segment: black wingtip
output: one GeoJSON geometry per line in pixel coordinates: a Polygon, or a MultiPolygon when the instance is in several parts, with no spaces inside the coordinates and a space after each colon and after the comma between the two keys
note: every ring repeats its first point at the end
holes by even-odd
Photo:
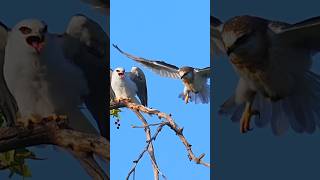
{"type": "Polygon", "coordinates": [[[214,26],[218,26],[222,24],[222,21],[221,21],[217,18],[213,16],[210,16],[210,24],[214,26]]]}
{"type": "Polygon", "coordinates": [[[114,48],[116,48],[120,53],[124,53],[123,52],[117,45],[113,44],[112,44],[114,48]]]}

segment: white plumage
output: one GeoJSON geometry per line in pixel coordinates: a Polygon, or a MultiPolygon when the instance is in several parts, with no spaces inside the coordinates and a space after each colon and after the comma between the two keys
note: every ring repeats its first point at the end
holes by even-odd
{"type": "Polygon", "coordinates": [[[131,72],[125,72],[124,68],[118,67],[113,71],[111,79],[111,87],[116,99],[131,99],[131,101],[138,104],[142,104],[146,106],[147,106],[147,90],[145,77],[143,73],[140,69],[136,67],[132,67],[131,72]],[[138,100],[136,96],[138,96],[140,100],[141,101],[138,100]]]}
{"type": "MultiPolygon", "coordinates": [[[[92,107],[91,99],[98,99],[89,95],[93,85],[92,80],[95,76],[98,81],[101,75],[101,71],[104,71],[103,62],[97,59],[105,58],[101,47],[107,43],[95,43],[90,35],[91,31],[85,28],[90,20],[83,16],[78,15],[72,18],[65,35],[61,36],[47,33],[47,26],[44,22],[34,19],[23,20],[14,27],[10,33],[5,51],[4,76],[10,90],[17,102],[20,118],[25,119],[37,117],[47,117],[53,115],[67,115],[71,127],[78,130],[90,133],[97,133],[97,131],[82,112],[79,107],[85,102],[89,101],[89,111],[101,108],[102,107],[92,107]],[[103,54],[103,56],[96,58],[95,54],[103,54]],[[94,51],[95,55],[89,55],[91,51],[94,51]],[[73,32],[73,30],[78,29],[78,34],[73,32]]],[[[100,121],[107,121],[91,111],[96,119],[98,116],[100,121]]],[[[105,83],[106,76],[102,75],[102,79],[100,83],[105,83]]],[[[105,104],[97,102],[94,106],[100,106],[105,104]]],[[[104,42],[104,35],[99,38],[104,42]]],[[[107,132],[101,132],[105,137],[107,132]]],[[[95,37],[102,34],[95,33],[95,37]]],[[[96,95],[100,95],[99,90],[96,95]]],[[[104,101],[102,96],[100,101],[104,101]]],[[[97,26],[91,27],[92,30],[97,26]]],[[[98,113],[102,114],[104,111],[98,113]]],[[[104,127],[99,130],[107,128],[104,127]]]]}

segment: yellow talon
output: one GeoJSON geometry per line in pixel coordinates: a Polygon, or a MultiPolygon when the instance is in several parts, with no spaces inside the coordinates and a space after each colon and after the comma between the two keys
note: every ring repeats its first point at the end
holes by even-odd
{"type": "Polygon", "coordinates": [[[255,110],[252,109],[252,102],[247,102],[245,108],[245,109],[242,115],[240,122],[240,131],[241,133],[245,133],[251,130],[250,125],[251,117],[254,115],[258,115],[260,119],[260,115],[259,111],[255,110]]]}
{"type": "Polygon", "coordinates": [[[188,104],[189,100],[189,93],[187,93],[185,97],[185,103],[188,104]]]}

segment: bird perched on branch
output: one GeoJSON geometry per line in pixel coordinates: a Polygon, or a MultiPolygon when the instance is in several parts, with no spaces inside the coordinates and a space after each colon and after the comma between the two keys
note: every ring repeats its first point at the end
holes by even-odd
{"type": "Polygon", "coordinates": [[[150,69],[161,76],[166,77],[172,78],[181,79],[184,85],[184,91],[178,96],[185,100],[186,104],[190,100],[196,103],[209,103],[210,91],[209,84],[208,86],[207,81],[210,77],[211,72],[211,68],[209,67],[201,69],[186,66],[179,68],[175,66],[162,61],[154,60],[150,60],[132,55],[123,51],[117,46],[113,45],[118,51],[126,56],[131,59],[141,64],[150,69]]]}
{"type": "Polygon", "coordinates": [[[130,99],[133,102],[137,104],[141,104],[145,106],[148,106],[148,101],[146,79],[144,74],[142,70],[141,69],[136,67],[132,67],[131,72],[125,72],[125,69],[121,67],[117,67],[113,72],[110,70],[112,73],[110,78],[111,80],[111,84],[110,95],[115,97],[112,98],[118,100],[126,99],[130,99]],[[140,100],[140,102],[136,97],[137,95],[140,100]]]}
{"type": "Polygon", "coordinates": [[[5,79],[12,94],[16,99],[19,110],[20,119],[32,119],[48,117],[56,115],[65,115],[69,118],[70,126],[74,129],[89,133],[97,133],[97,131],[92,125],[87,117],[81,111],[80,107],[84,103],[89,111],[97,122],[101,134],[105,137],[109,138],[109,131],[106,112],[107,86],[107,63],[106,59],[109,50],[108,46],[109,42],[105,33],[97,23],[83,15],[76,15],[71,18],[65,34],[55,34],[49,33],[47,24],[42,21],[35,19],[30,19],[24,20],[15,25],[8,34],[5,51],[4,74],[5,79]]]}
{"type": "Polygon", "coordinates": [[[251,129],[250,124],[253,115],[256,115],[255,125],[259,127],[264,127],[270,120],[272,129],[274,134],[279,135],[283,133],[291,126],[296,132],[303,133],[314,133],[316,126],[320,127],[320,113],[319,109],[320,95],[320,77],[310,70],[312,62],[312,56],[320,50],[320,17],[315,17],[293,24],[282,22],[269,20],[258,17],[245,15],[232,18],[223,23],[215,17],[211,17],[211,41],[214,52],[222,52],[228,56],[232,65],[240,78],[235,92],[221,107],[220,112],[226,114],[230,114],[233,121],[240,121],[240,130],[243,134],[251,129]]]}

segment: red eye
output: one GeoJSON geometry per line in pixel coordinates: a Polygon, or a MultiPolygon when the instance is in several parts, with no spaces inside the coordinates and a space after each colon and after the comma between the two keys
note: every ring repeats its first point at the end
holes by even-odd
{"type": "Polygon", "coordinates": [[[23,26],[18,29],[24,34],[30,34],[32,31],[29,27],[23,26]]]}

